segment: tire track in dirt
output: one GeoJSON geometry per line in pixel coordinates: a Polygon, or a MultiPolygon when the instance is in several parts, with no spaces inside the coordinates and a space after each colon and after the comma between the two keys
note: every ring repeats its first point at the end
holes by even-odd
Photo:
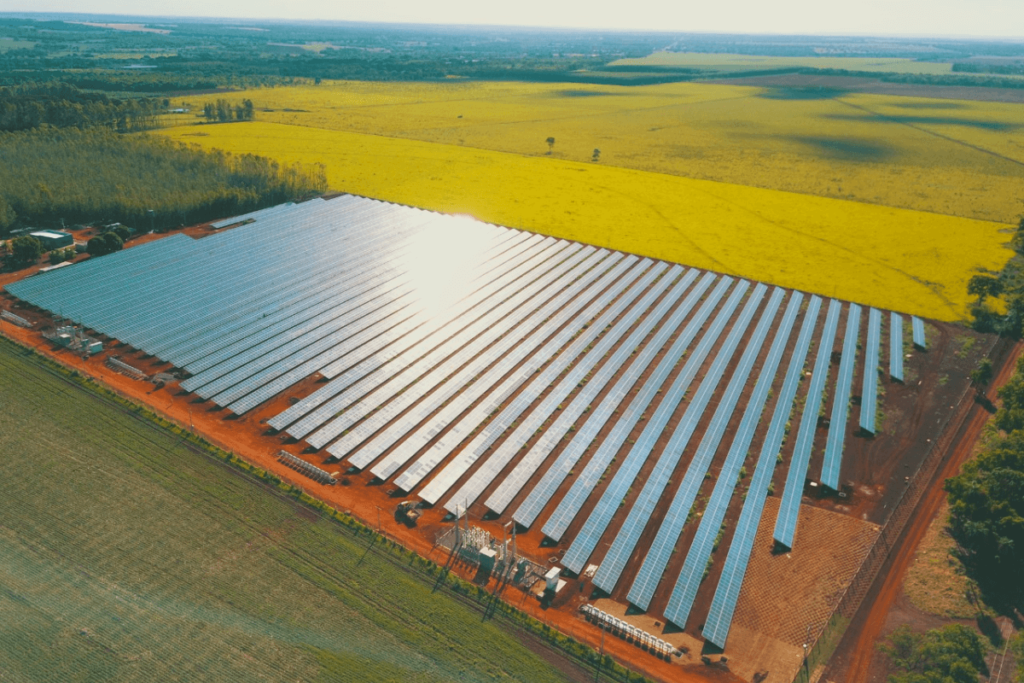
{"type": "MultiPolygon", "coordinates": [[[[990,416],[976,401],[972,406],[967,420],[961,426],[950,455],[934,476],[931,486],[917,506],[902,533],[893,544],[894,551],[883,566],[875,583],[865,597],[862,607],[849,626],[821,679],[859,683],[867,683],[871,663],[890,611],[902,591],[905,575],[927,530],[945,498],[945,493],[940,483],[958,472],[963,463],[967,461],[990,416]]],[[[997,377],[988,387],[985,395],[990,401],[996,398],[997,389],[1007,382],[1016,366],[1016,361],[1024,348],[1024,342],[1018,342],[1012,348],[997,377]]]]}

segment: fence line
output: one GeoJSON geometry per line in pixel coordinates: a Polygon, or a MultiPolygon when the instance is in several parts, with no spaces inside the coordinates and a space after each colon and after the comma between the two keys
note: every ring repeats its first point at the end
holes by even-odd
{"type": "MultiPolygon", "coordinates": [[[[930,485],[939,467],[949,455],[951,446],[973,405],[972,387],[969,383],[958,399],[953,412],[949,414],[939,430],[940,437],[934,441],[891,512],[876,540],[829,617],[819,625],[813,625],[805,662],[794,678],[794,683],[815,683],[824,671],[847,626],[853,619],[921,498],[930,485]]],[[[986,356],[990,356],[997,346],[1002,346],[1001,352],[1006,353],[1007,340],[998,337],[987,350],[986,356]]]]}

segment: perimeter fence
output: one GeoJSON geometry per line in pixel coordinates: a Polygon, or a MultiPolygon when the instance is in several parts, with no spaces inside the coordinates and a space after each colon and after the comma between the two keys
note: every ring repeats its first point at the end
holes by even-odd
{"type": "MultiPolygon", "coordinates": [[[[916,472],[910,476],[908,484],[882,527],[876,540],[829,617],[821,623],[809,627],[806,654],[803,664],[793,679],[794,683],[817,683],[827,666],[847,627],[857,613],[926,490],[933,484],[934,477],[951,452],[951,448],[972,408],[974,390],[969,383],[938,430],[939,438],[932,442],[916,472]]],[[[990,358],[995,351],[1004,359],[1014,344],[1010,339],[998,338],[988,348],[986,355],[990,358]]]]}

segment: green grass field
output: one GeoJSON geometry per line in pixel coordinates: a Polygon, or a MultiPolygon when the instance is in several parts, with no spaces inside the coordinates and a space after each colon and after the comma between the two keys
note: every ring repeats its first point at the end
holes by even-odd
{"type": "Polygon", "coordinates": [[[29,41],[17,40],[12,38],[0,36],[0,52],[5,52],[14,49],[31,49],[36,43],[29,41]]]}
{"type": "Polygon", "coordinates": [[[99,393],[80,386],[21,348],[0,338],[0,451],[4,459],[0,482],[0,681],[451,681],[562,681],[561,674],[499,624],[443,589],[436,591],[428,570],[411,568],[409,556],[370,546],[373,534],[355,532],[213,457],[99,393]]]}

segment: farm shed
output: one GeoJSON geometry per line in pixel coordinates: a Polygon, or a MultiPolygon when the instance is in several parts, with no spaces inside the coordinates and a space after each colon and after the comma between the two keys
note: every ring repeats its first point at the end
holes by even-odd
{"type": "Polygon", "coordinates": [[[43,230],[30,233],[30,235],[40,241],[44,250],[48,251],[54,249],[72,246],[74,243],[73,235],[65,232],[48,230],[43,230]]]}

